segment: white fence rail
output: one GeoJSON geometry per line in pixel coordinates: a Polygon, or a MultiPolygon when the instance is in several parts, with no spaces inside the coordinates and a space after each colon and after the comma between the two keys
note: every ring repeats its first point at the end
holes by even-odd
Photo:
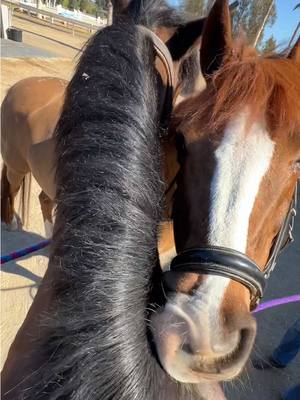
{"type": "MultiPolygon", "coordinates": [[[[49,19],[51,24],[55,21],[59,21],[64,22],[65,25],[71,25],[73,32],[74,36],[74,27],[80,27],[86,29],[91,32],[97,30],[101,27],[105,26],[107,23],[107,19],[102,19],[97,21],[95,17],[94,22],[87,16],[90,22],[83,21],[85,14],[81,13],[82,18],[80,20],[73,18],[61,15],[56,12],[48,11],[42,8],[38,8],[35,6],[26,4],[25,2],[21,2],[5,0],[2,0],[2,4],[3,3],[9,6],[12,10],[15,9],[25,10],[29,13],[34,15],[38,15],[43,17],[43,19],[49,19]]],[[[102,14],[106,16],[107,13],[104,10],[102,14]]]]}

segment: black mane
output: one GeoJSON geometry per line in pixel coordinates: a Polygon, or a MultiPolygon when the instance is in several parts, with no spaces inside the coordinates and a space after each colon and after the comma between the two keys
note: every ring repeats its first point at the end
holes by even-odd
{"type": "MultiPolygon", "coordinates": [[[[24,392],[22,399],[123,400],[153,400],[200,399],[197,390],[174,382],[161,368],[151,350],[147,334],[147,307],[153,271],[156,260],[157,226],[160,220],[163,186],[160,174],[160,151],[158,137],[158,113],[157,82],[154,66],[154,50],[150,39],[144,37],[130,19],[120,19],[117,23],[97,33],[84,52],[73,78],[68,87],[64,109],[56,131],[57,149],[57,214],[49,267],[55,269],[58,278],[54,286],[56,305],[53,315],[48,316],[47,327],[50,333],[46,343],[42,343],[40,351],[45,351],[46,362],[37,372],[38,383],[24,392]]],[[[145,6],[146,25],[152,27],[152,19],[145,6]]],[[[154,0],[145,3],[162,3],[154,0]]]]}

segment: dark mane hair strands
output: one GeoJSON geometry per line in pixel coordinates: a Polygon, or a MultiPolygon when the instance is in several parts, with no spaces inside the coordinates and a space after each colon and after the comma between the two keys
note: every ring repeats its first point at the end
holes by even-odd
{"type": "Polygon", "coordinates": [[[157,227],[160,217],[163,188],[160,175],[160,151],[158,139],[157,84],[154,66],[154,50],[149,38],[145,38],[130,20],[120,20],[115,24],[97,33],[87,46],[68,88],[63,112],[56,131],[57,147],[57,214],[49,267],[55,270],[57,278],[54,287],[54,313],[47,316],[48,337],[36,351],[44,354],[46,362],[35,373],[36,383],[23,392],[22,399],[73,400],[199,400],[198,386],[186,386],[173,381],[161,368],[151,350],[147,335],[147,307],[152,283],[152,275],[156,259],[157,227]]]}

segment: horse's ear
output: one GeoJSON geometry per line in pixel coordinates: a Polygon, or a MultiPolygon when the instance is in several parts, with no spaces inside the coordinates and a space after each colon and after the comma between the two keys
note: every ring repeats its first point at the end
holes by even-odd
{"type": "Polygon", "coordinates": [[[230,11],[227,0],[216,0],[207,17],[204,27],[201,47],[200,52],[200,62],[203,75],[207,78],[219,69],[223,62],[226,56],[230,54],[232,50],[232,35],[230,11]]]}
{"type": "Polygon", "coordinates": [[[202,35],[205,18],[201,18],[178,26],[174,33],[171,37],[166,43],[167,46],[174,61],[178,61],[182,59],[189,54],[191,50],[197,46],[200,48],[201,37],[202,35]]]}
{"type": "Polygon", "coordinates": [[[300,64],[300,37],[299,35],[298,39],[293,47],[290,51],[288,55],[288,59],[289,58],[293,60],[297,63],[300,64]]]}

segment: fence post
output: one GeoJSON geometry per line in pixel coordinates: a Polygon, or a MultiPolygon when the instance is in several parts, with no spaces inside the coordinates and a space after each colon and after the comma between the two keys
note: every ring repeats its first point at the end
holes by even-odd
{"type": "MultiPolygon", "coordinates": [[[[40,5],[40,0],[36,0],[37,7],[37,11],[41,8],[40,5]]],[[[43,19],[43,16],[41,14],[37,13],[37,18],[39,19],[43,19]]]]}

